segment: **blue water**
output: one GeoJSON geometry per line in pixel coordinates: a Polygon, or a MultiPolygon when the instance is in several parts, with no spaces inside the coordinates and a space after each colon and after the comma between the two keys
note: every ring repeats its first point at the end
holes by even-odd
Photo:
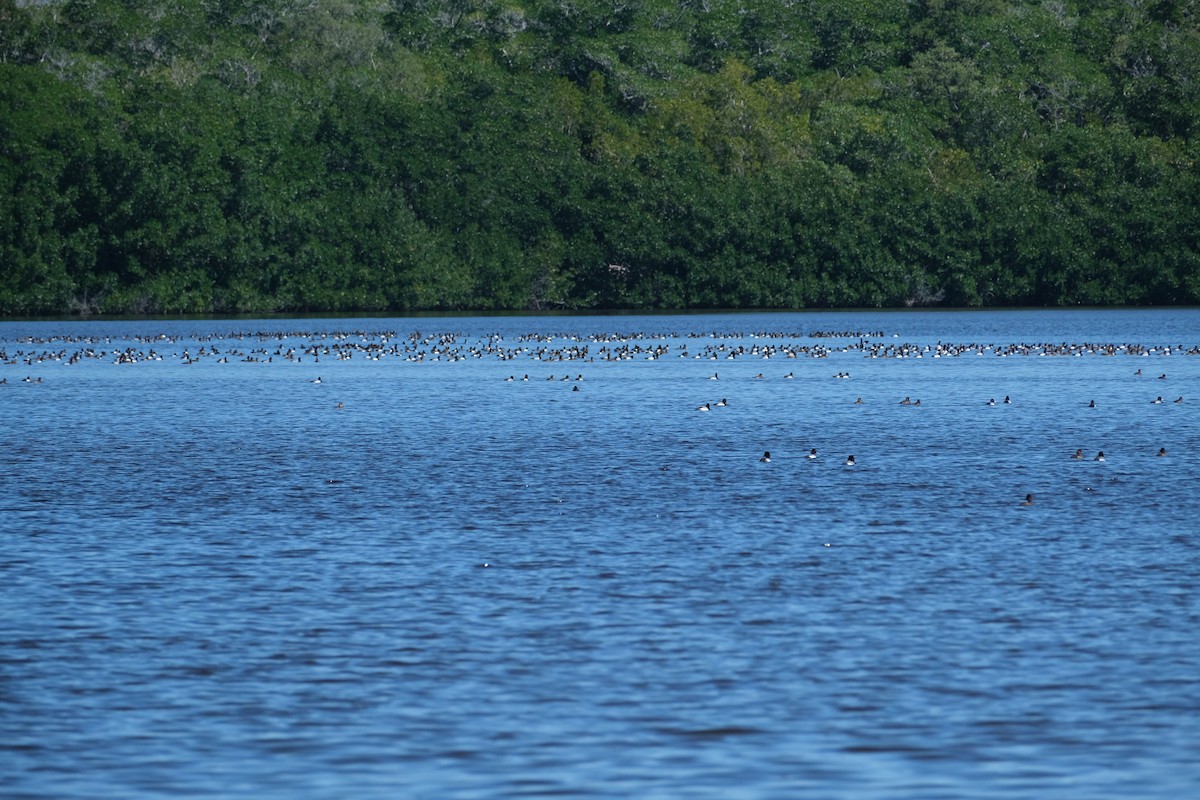
{"type": "Polygon", "coordinates": [[[1200,491],[1200,310],[0,323],[0,740],[0,796],[7,798],[489,798],[555,795],[594,798],[1180,798],[1200,790],[1200,491]]]}

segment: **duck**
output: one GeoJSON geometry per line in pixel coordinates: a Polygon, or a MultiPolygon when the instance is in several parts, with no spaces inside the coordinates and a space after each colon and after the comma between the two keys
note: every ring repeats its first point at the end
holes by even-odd
{"type": "Polygon", "coordinates": [[[765,463],[771,463],[771,456],[769,451],[764,451],[763,456],[759,460],[760,462],[765,463]]]}
{"type": "Polygon", "coordinates": [[[717,407],[725,407],[728,405],[727,400],[723,398],[719,401],[716,404],[717,407]]]}
{"type": "Polygon", "coordinates": [[[1151,401],[1153,405],[1154,404],[1162,404],[1163,400],[1161,396],[1157,396],[1155,400],[1151,401]]]}
{"type": "Polygon", "coordinates": [[[1104,462],[1106,459],[1103,451],[1099,451],[1093,461],[1100,462],[1104,462]]]}
{"type": "Polygon", "coordinates": [[[808,454],[807,453],[807,458],[811,460],[818,458],[818,452],[816,448],[812,448],[808,454]]]}
{"type": "Polygon", "coordinates": [[[1164,447],[1160,447],[1160,449],[1157,453],[1158,458],[1159,457],[1163,457],[1167,456],[1167,451],[1164,447]]]}
{"type": "Polygon", "coordinates": [[[315,384],[322,384],[323,380],[319,376],[314,379],[311,380],[310,383],[315,384]]]}
{"type": "Polygon", "coordinates": [[[989,399],[989,401],[987,401],[986,405],[991,406],[995,406],[996,402],[993,397],[993,399],[989,399]]]}
{"type": "Polygon", "coordinates": [[[705,412],[710,411],[710,403],[706,403],[696,407],[697,411],[705,412]]]}
{"type": "Polygon", "coordinates": [[[846,466],[856,466],[855,455],[849,455],[846,460],[845,463],[846,466]]]}
{"type": "Polygon", "coordinates": [[[1006,404],[1011,404],[1011,401],[1010,396],[1006,395],[1004,398],[1003,403],[1006,404]]]}
{"type": "Polygon", "coordinates": [[[1185,399],[1181,396],[1174,401],[1176,403],[1183,403],[1185,399]]]}
{"type": "Polygon", "coordinates": [[[1091,400],[1089,403],[1089,408],[1096,408],[1095,400],[1091,400]]]}
{"type": "Polygon", "coordinates": [[[1033,505],[1034,499],[1033,494],[1026,494],[1024,501],[1020,504],[1023,506],[1029,506],[1033,505]]]}
{"type": "Polygon", "coordinates": [[[1083,460],[1085,457],[1082,449],[1080,448],[1075,451],[1072,457],[1073,460],[1083,460]]]}

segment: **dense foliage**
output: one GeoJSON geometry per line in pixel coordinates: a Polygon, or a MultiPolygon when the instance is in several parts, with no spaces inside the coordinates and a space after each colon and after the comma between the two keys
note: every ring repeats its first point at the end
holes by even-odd
{"type": "Polygon", "coordinates": [[[1200,4],[1191,0],[342,0],[0,0],[0,314],[639,307],[656,308],[1050,304],[1200,303],[1200,4]]]}

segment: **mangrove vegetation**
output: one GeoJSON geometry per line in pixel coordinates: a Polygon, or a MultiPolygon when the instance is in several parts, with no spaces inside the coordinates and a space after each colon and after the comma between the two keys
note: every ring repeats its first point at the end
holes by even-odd
{"type": "Polygon", "coordinates": [[[1195,304],[1200,299],[1200,2],[1188,0],[160,0],[0,0],[0,315],[633,308],[766,308],[1038,305],[1195,304]]]}

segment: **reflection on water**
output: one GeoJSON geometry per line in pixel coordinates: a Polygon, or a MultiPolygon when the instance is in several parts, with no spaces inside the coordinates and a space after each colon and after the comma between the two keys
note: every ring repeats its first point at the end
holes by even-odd
{"type": "Polygon", "coordinates": [[[1187,796],[1200,779],[1194,744],[1200,740],[1195,457],[1200,444],[1199,312],[1186,311],[715,315],[678,317],[418,319],[0,324],[0,392],[0,745],[10,797],[525,797],[529,796],[962,798],[1187,796]]]}

